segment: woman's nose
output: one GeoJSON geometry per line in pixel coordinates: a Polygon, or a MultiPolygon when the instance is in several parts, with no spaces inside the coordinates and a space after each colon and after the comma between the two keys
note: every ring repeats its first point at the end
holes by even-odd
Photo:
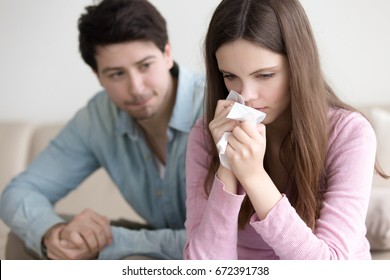
{"type": "Polygon", "coordinates": [[[249,85],[243,85],[241,89],[240,95],[241,94],[245,102],[252,100],[257,98],[257,93],[255,88],[249,85]]]}

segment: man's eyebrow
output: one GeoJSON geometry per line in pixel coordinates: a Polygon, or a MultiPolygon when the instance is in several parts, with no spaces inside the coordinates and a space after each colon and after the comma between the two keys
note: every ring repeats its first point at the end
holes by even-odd
{"type": "Polygon", "coordinates": [[[144,63],[148,60],[151,59],[156,58],[156,55],[150,55],[148,56],[147,56],[141,60],[135,63],[135,65],[139,65],[144,63]]]}
{"type": "MultiPolygon", "coordinates": [[[[124,68],[121,66],[115,66],[111,67],[107,67],[102,70],[102,72],[103,74],[111,71],[116,71],[121,70],[124,68]]],[[[140,65],[144,63],[150,59],[152,59],[156,57],[155,55],[150,55],[148,56],[147,56],[139,61],[137,61],[137,62],[133,64],[136,65],[140,65]]]]}
{"type": "Polygon", "coordinates": [[[103,69],[102,72],[104,74],[108,72],[122,70],[122,67],[107,67],[103,69]]]}

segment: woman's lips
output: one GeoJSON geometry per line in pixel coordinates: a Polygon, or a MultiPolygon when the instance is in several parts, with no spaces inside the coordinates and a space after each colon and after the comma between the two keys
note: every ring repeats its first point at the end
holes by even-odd
{"type": "Polygon", "coordinates": [[[255,109],[261,111],[265,113],[269,110],[269,107],[259,107],[255,109]]]}

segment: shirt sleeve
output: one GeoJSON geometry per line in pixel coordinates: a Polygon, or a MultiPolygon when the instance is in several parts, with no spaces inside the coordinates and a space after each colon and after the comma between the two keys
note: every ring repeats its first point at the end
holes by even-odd
{"type": "Polygon", "coordinates": [[[112,260],[122,259],[128,256],[134,255],[149,256],[156,259],[173,260],[183,259],[183,249],[185,241],[185,229],[178,230],[166,229],[149,230],[145,229],[137,230],[132,230],[124,228],[112,226],[113,242],[110,246],[105,247],[103,251],[99,255],[99,259],[112,260]]]}
{"type": "Polygon", "coordinates": [[[47,148],[36,157],[24,172],[14,178],[7,186],[2,195],[0,205],[0,216],[11,229],[16,234],[25,241],[26,246],[41,255],[40,245],[42,237],[49,228],[58,223],[64,221],[53,211],[53,206],[57,201],[79,185],[81,181],[99,167],[97,161],[86,144],[86,140],[89,134],[85,128],[86,116],[82,110],[74,119],[70,121],[54,140],[50,142],[47,148]]]}

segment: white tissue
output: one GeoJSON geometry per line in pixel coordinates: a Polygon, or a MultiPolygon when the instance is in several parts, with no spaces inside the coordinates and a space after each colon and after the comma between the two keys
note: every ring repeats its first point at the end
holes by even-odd
{"type": "MultiPolygon", "coordinates": [[[[252,122],[258,124],[262,122],[266,118],[266,114],[262,112],[252,108],[244,105],[244,101],[242,96],[236,92],[232,90],[229,94],[226,99],[228,100],[232,100],[236,101],[233,106],[229,113],[226,117],[227,118],[240,121],[245,121],[252,122]]],[[[219,156],[221,164],[226,168],[231,169],[229,164],[226,158],[225,153],[228,142],[228,136],[232,133],[228,132],[225,132],[220,139],[217,144],[217,148],[219,152],[219,156]]]]}

